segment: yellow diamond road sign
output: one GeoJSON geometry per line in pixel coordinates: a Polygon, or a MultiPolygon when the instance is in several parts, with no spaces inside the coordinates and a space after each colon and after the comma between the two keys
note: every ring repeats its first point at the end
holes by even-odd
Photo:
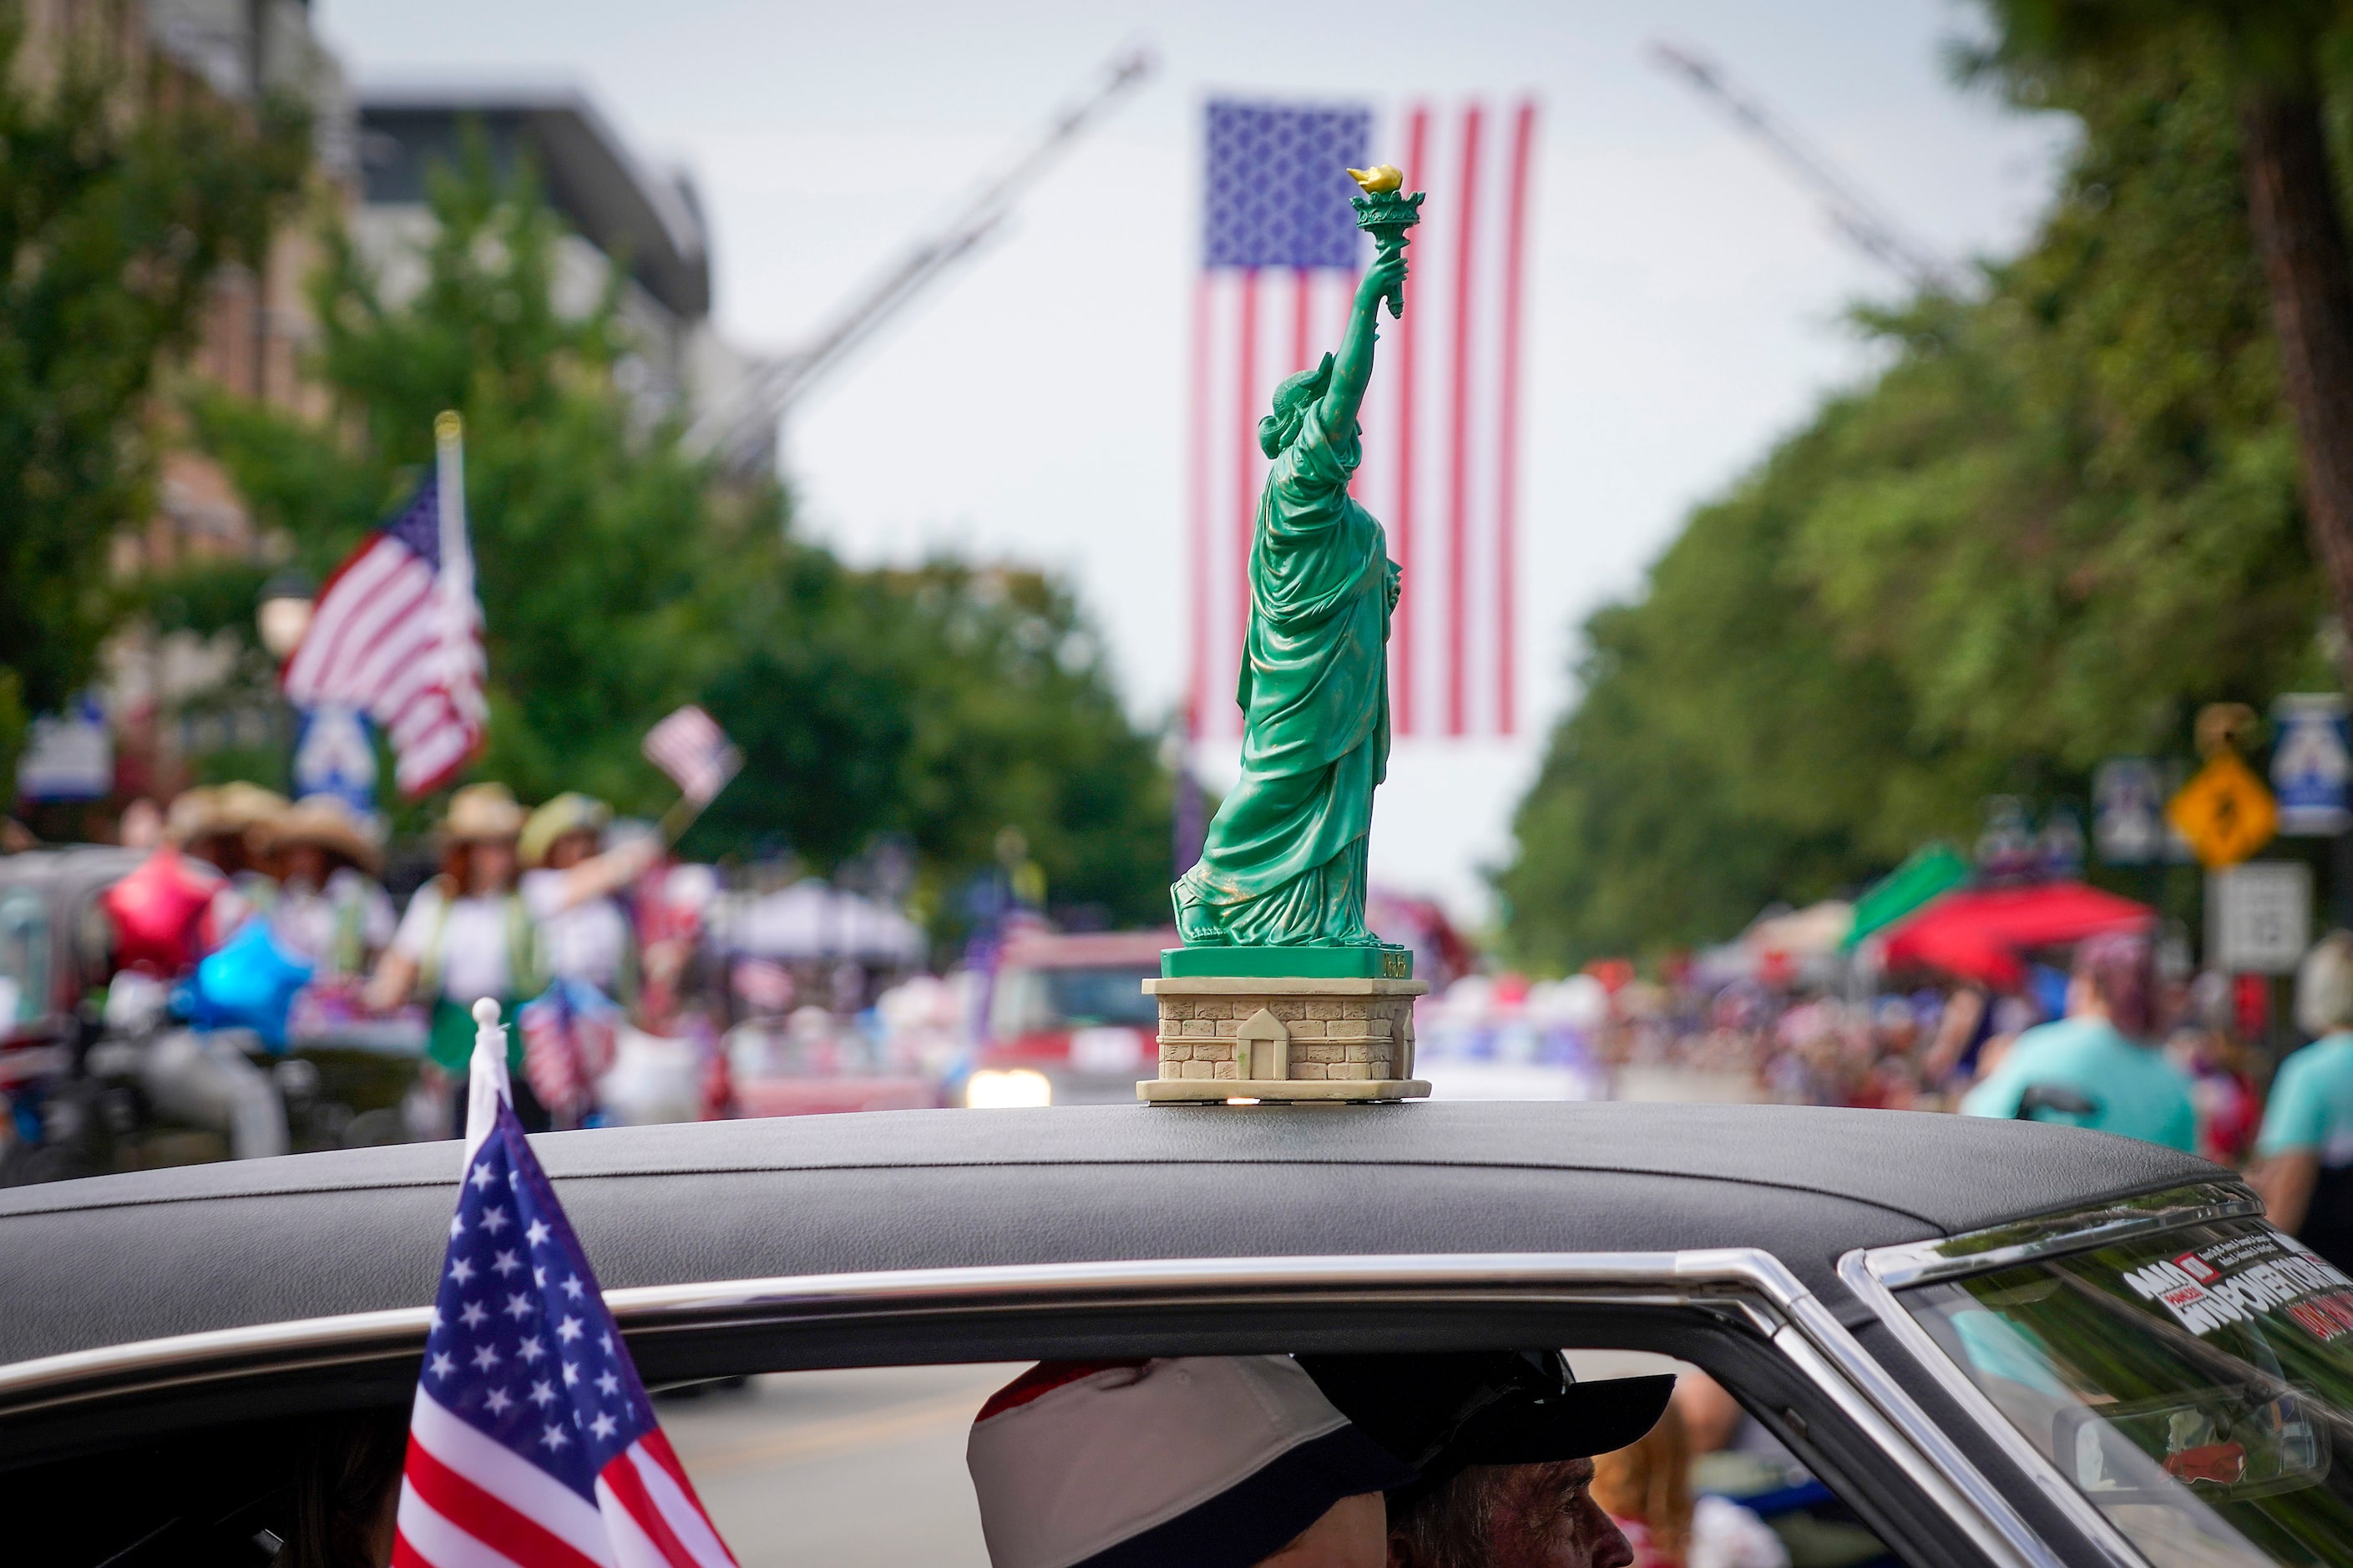
{"type": "Polygon", "coordinates": [[[2210,869],[2227,868],[2247,859],[2273,838],[2277,824],[2277,809],[2272,795],[2235,752],[2225,751],[2218,753],[2171,799],[2167,810],[2168,821],[2187,838],[2201,862],[2210,869]]]}

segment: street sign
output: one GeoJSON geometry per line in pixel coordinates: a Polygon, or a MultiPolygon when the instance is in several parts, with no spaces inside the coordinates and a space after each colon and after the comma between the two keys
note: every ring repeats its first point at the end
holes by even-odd
{"type": "Polygon", "coordinates": [[[2348,810],[2348,782],[2353,778],[2353,752],[2348,752],[2347,699],[2335,694],[2298,693],[2281,696],[2274,707],[2276,739],[2270,773],[2279,806],[2279,832],[2289,836],[2332,837],[2353,826],[2353,813],[2348,810]]]}
{"type": "Polygon", "coordinates": [[[2313,891],[2310,868],[2301,863],[2274,861],[2243,864],[2211,873],[2208,883],[2209,965],[2229,973],[2281,974],[2293,973],[2309,946],[2313,891]]]}
{"type": "Polygon", "coordinates": [[[2110,866],[2138,866],[2160,861],[2167,855],[2168,831],[2164,817],[2164,785],[2158,764],[2148,758],[2117,757],[2102,762],[2094,774],[2094,846],[2101,862],[2110,866]]]}
{"type": "Polygon", "coordinates": [[[2230,867],[2251,857],[2273,838],[2277,824],[2277,809],[2271,795],[2234,751],[2218,751],[2168,805],[2167,819],[2188,838],[2201,862],[2211,870],[2230,867]]]}
{"type": "Polygon", "coordinates": [[[364,712],[341,704],[324,704],[309,710],[298,710],[299,724],[291,768],[294,794],[299,797],[319,795],[336,795],[363,814],[375,811],[378,767],[370,724],[364,712]]]}
{"type": "Polygon", "coordinates": [[[113,763],[111,736],[102,710],[94,699],[85,697],[65,714],[37,718],[31,726],[28,742],[17,763],[16,795],[30,801],[91,800],[106,797],[113,784],[113,763]]]}

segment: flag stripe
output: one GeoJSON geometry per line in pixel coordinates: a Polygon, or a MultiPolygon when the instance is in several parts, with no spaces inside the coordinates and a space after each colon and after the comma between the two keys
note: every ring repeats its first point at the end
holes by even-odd
{"type": "Polygon", "coordinates": [[[613,1563],[597,1510],[586,1499],[466,1423],[421,1387],[412,1408],[411,1444],[424,1448],[443,1465],[473,1479],[505,1500],[508,1505],[577,1552],[602,1565],[613,1563]]]}
{"type": "Polygon", "coordinates": [[[435,1457],[420,1445],[411,1451],[404,1469],[405,1488],[447,1522],[509,1559],[536,1568],[605,1568],[610,1560],[593,1559],[435,1457]]]}
{"type": "MultiPolygon", "coordinates": [[[[1406,589],[1392,627],[1392,699],[1396,729],[1409,735],[1416,729],[1416,675],[1414,626],[1417,611],[1415,544],[1417,357],[1419,311],[1409,309],[1397,324],[1398,337],[1396,466],[1397,489],[1391,503],[1390,542],[1406,589]]],[[[1423,165],[1428,142],[1429,110],[1417,104],[1409,114],[1406,161],[1408,169],[1419,172],[1423,165]]]]}
{"type": "Polygon", "coordinates": [[[404,1480],[396,1515],[396,1563],[406,1559],[434,1568],[534,1568],[528,1563],[519,1563],[489,1545],[433,1509],[404,1480]]]}
{"type": "Polygon", "coordinates": [[[1188,546],[1191,677],[1189,683],[1187,732],[1197,737],[1204,733],[1209,709],[1209,688],[1212,669],[1210,595],[1209,399],[1208,374],[1210,340],[1211,289],[1206,271],[1195,283],[1193,305],[1189,453],[1190,465],[1188,546]]]}
{"type": "Polygon", "coordinates": [[[1514,112],[1504,268],[1501,379],[1497,438],[1497,542],[1494,598],[1496,635],[1496,729],[1504,737],[1516,733],[1516,628],[1519,435],[1523,317],[1527,208],[1535,120],[1535,103],[1523,100],[1514,112]]]}
{"type": "Polygon", "coordinates": [[[674,1455],[651,1451],[651,1445],[658,1443],[667,1451],[667,1442],[658,1428],[630,1447],[625,1456],[659,1517],[699,1568],[733,1568],[732,1559],[704,1513],[674,1455]]]}
{"type": "Polygon", "coordinates": [[[656,1560],[670,1568],[705,1568],[683,1541],[680,1539],[661,1508],[649,1493],[645,1480],[626,1452],[610,1462],[597,1477],[598,1498],[608,1519],[618,1513],[638,1527],[658,1555],[656,1560]]]}
{"type": "Polygon", "coordinates": [[[1466,111],[1461,150],[1461,170],[1456,205],[1458,226],[1453,265],[1453,334],[1449,434],[1448,548],[1445,586],[1448,641],[1445,670],[1446,731],[1451,737],[1465,734],[1468,556],[1470,548],[1469,455],[1472,286],[1476,262],[1478,179],[1484,116],[1475,103],[1466,111]]]}
{"type": "Polygon", "coordinates": [[[1251,602],[1250,563],[1260,480],[1259,461],[1261,455],[1256,437],[1256,418],[1261,416],[1254,392],[1258,353],[1258,313],[1261,277],[1257,268],[1244,272],[1240,309],[1238,406],[1234,506],[1236,605],[1241,607],[1246,637],[1248,608],[1251,602]]]}
{"type": "Polygon", "coordinates": [[[402,545],[379,538],[350,560],[332,579],[316,602],[318,609],[329,612],[325,626],[314,624],[289,663],[289,690],[299,700],[308,700],[337,666],[342,642],[350,634],[351,621],[334,614],[336,606],[371,603],[377,584],[410,557],[402,545]]]}

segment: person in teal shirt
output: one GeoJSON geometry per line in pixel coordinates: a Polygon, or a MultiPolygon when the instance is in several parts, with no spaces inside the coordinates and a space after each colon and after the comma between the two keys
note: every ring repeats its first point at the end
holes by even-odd
{"type": "Polygon", "coordinates": [[[2078,1124],[2193,1152],[2197,1119],[2189,1077],[2166,1060],[2155,1045],[2155,973],[2150,942],[2139,934],[2116,934],[2088,939],[2078,950],[2067,995],[2067,1017],[2021,1033],[2007,1055],[1961,1101],[1964,1114],[2015,1118],[2028,1090],[2038,1088],[2073,1091],[2091,1105],[2090,1114],[2071,1118],[2078,1124]]]}
{"type": "Polygon", "coordinates": [[[2338,931],[2318,942],[2298,968],[2296,1021],[2306,1033],[2319,1037],[2284,1059],[2274,1080],[2256,1148],[2257,1163],[2251,1175],[2273,1224],[2300,1239],[2341,1269],[2353,1260],[2353,933],[2338,931]]]}

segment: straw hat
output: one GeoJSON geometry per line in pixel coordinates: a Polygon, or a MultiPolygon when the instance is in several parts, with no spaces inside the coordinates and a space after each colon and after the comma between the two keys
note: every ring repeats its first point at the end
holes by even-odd
{"type": "Polygon", "coordinates": [[[575,792],[565,792],[553,798],[533,811],[521,835],[519,849],[522,863],[529,868],[542,865],[555,841],[574,832],[601,833],[611,818],[611,810],[605,803],[575,792]]]}
{"type": "Polygon", "coordinates": [[[453,793],[441,831],[451,842],[474,842],[514,839],[522,832],[526,816],[507,785],[496,782],[467,785],[453,793]]]}
{"type": "Polygon", "coordinates": [[[185,790],[173,799],[166,816],[165,836],[174,846],[184,847],[194,840],[220,831],[216,825],[218,790],[208,785],[185,790]]]}
{"type": "Polygon", "coordinates": [[[339,796],[314,794],[291,806],[270,831],[269,846],[274,851],[302,844],[314,845],[340,856],[373,876],[381,868],[381,830],[339,796]]]}
{"type": "Polygon", "coordinates": [[[216,832],[242,834],[253,829],[270,829],[290,808],[290,804],[283,795],[247,782],[237,781],[218,785],[216,794],[216,832]]]}
{"type": "Polygon", "coordinates": [[[178,847],[210,836],[240,837],[252,829],[269,829],[290,808],[285,797],[260,786],[239,781],[218,785],[189,789],[174,799],[166,819],[166,837],[178,847]]]}

